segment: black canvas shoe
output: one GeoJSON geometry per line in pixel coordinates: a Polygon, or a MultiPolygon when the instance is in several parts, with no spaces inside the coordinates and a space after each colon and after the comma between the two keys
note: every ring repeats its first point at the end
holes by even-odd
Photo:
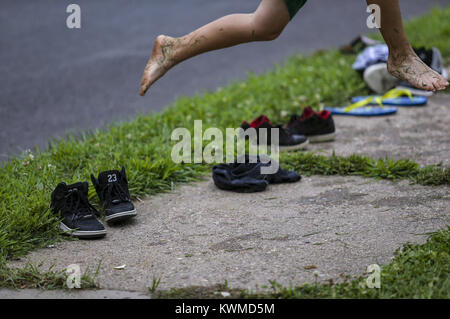
{"type": "Polygon", "coordinates": [[[106,215],[105,220],[108,222],[116,222],[126,220],[132,217],[136,216],[136,211],[134,206],[131,201],[128,186],[125,169],[123,166],[121,171],[113,170],[100,173],[97,180],[91,173],[91,178],[97,193],[105,210],[106,215]]]}
{"type": "Polygon", "coordinates": [[[290,183],[301,181],[301,176],[295,172],[282,169],[278,163],[278,171],[273,174],[262,174],[262,167],[267,167],[272,165],[274,161],[273,159],[265,155],[257,156],[255,157],[247,154],[242,158],[238,158],[234,163],[224,164],[220,164],[213,167],[212,172],[212,177],[216,186],[221,189],[241,193],[250,193],[264,191],[269,184],[290,183]]]}
{"type": "Polygon", "coordinates": [[[96,238],[106,236],[106,230],[102,223],[97,220],[98,211],[88,202],[88,182],[82,182],[71,185],[67,185],[64,183],[60,183],[51,194],[51,208],[53,212],[62,218],[60,225],[60,227],[64,232],[80,238],[96,238]]]}
{"type": "Polygon", "coordinates": [[[297,134],[293,134],[290,130],[283,128],[282,125],[272,126],[270,120],[266,116],[262,115],[249,124],[245,120],[240,127],[245,130],[252,128],[256,128],[257,138],[257,142],[259,145],[261,138],[264,131],[259,129],[265,129],[267,138],[266,139],[268,147],[271,145],[271,128],[279,128],[279,147],[280,151],[292,151],[296,150],[305,149],[309,143],[308,139],[305,136],[297,134]]]}
{"type": "Polygon", "coordinates": [[[295,115],[292,116],[288,126],[289,129],[292,133],[304,135],[308,138],[311,143],[327,142],[335,139],[335,127],[334,122],[332,116],[330,112],[325,110],[319,113],[314,111],[311,107],[307,107],[301,116],[295,115]]]}

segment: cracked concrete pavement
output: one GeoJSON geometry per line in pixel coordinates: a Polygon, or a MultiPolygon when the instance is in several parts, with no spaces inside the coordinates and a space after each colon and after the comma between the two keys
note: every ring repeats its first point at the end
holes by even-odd
{"type": "MultiPolygon", "coordinates": [[[[113,227],[108,226],[108,235],[102,240],[60,242],[53,247],[37,250],[10,265],[20,266],[29,261],[36,263],[43,261],[45,266],[54,264],[56,269],[63,269],[70,264],[78,264],[83,268],[95,269],[102,262],[98,279],[101,287],[98,298],[132,298],[146,294],[154,278],[161,278],[159,289],[197,285],[210,286],[227,281],[231,288],[258,288],[274,279],[285,285],[295,285],[314,281],[313,271],[318,270],[320,280],[338,279],[341,274],[359,276],[372,264],[386,264],[393,258],[395,251],[407,242],[422,243],[430,232],[445,228],[449,223],[450,192],[448,186],[432,187],[410,185],[408,181],[395,182],[350,176],[311,176],[295,184],[271,185],[265,192],[253,194],[238,194],[217,189],[209,176],[202,182],[178,186],[173,192],[151,197],[136,204],[139,214],[133,222],[113,227]],[[127,265],[121,271],[113,267],[127,265]],[[124,295],[107,292],[121,291],[124,295]]],[[[450,95],[440,94],[432,97],[427,107],[409,108],[401,107],[395,116],[372,118],[335,117],[338,134],[335,143],[312,144],[308,149],[329,155],[333,149],[339,155],[358,153],[374,157],[410,158],[424,165],[441,163],[449,167],[450,151],[450,95]]],[[[26,296],[25,292],[0,291],[0,299],[26,296]]],[[[48,296],[41,292],[41,298],[48,296]]]]}

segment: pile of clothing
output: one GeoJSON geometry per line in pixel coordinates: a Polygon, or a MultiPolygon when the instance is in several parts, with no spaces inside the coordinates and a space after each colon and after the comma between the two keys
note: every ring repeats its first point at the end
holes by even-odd
{"type": "MultiPolygon", "coordinates": [[[[414,96],[432,96],[433,92],[422,90],[412,87],[409,83],[400,80],[391,75],[388,71],[387,64],[389,53],[388,45],[363,37],[358,37],[349,45],[341,48],[341,52],[352,53],[359,53],[353,65],[353,69],[360,73],[369,88],[378,94],[382,94],[394,88],[401,90],[410,90],[414,96]]],[[[445,78],[449,77],[443,65],[442,53],[435,47],[428,49],[424,47],[413,47],[416,54],[424,63],[445,78]]]]}
{"type": "MultiPolygon", "coordinates": [[[[433,92],[419,89],[412,86],[408,83],[400,80],[390,74],[387,65],[389,54],[389,50],[387,45],[363,36],[360,36],[349,44],[341,47],[341,52],[345,53],[358,54],[352,68],[359,73],[366,84],[377,95],[361,96],[356,96],[351,99],[351,103],[346,106],[326,106],[324,109],[329,111],[334,115],[357,116],[377,116],[394,115],[398,111],[397,107],[419,107],[427,105],[428,97],[434,94],[433,92]]],[[[443,65],[443,60],[440,51],[436,48],[427,49],[423,47],[413,48],[415,52],[425,64],[447,79],[448,75],[443,65]]]]}

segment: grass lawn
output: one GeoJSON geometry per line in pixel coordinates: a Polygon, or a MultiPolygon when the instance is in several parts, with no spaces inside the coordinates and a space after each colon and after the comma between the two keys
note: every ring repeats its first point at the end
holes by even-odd
{"type": "MultiPolygon", "coordinates": [[[[283,64],[262,75],[249,74],[246,80],[231,84],[214,92],[209,92],[189,98],[180,98],[164,111],[137,117],[134,121],[113,124],[105,129],[81,136],[52,141],[46,150],[35,149],[12,159],[0,167],[0,286],[10,286],[14,279],[14,272],[5,266],[7,260],[19,257],[34,249],[48,245],[62,239],[58,226],[58,222],[49,209],[50,195],[55,186],[62,181],[69,183],[90,179],[88,174],[126,166],[130,185],[130,191],[134,197],[146,196],[173,189],[175,184],[192,181],[210,171],[210,165],[174,164],[170,158],[172,143],[170,139],[172,130],[178,127],[185,127],[192,131],[194,119],[203,119],[203,129],[210,127],[226,128],[239,126],[243,119],[250,120],[257,115],[264,113],[276,122],[287,120],[286,115],[294,112],[301,113],[301,108],[308,105],[319,108],[325,105],[342,105],[347,103],[352,96],[369,93],[363,82],[351,67],[355,57],[341,54],[334,49],[307,56],[293,56],[283,64]]],[[[386,159],[380,160],[357,156],[346,158],[334,156],[329,158],[308,153],[282,155],[280,163],[303,174],[355,174],[370,177],[392,179],[404,178],[425,185],[450,185],[450,169],[434,166],[423,168],[407,159],[396,162],[386,159]]],[[[407,32],[413,45],[437,46],[449,62],[450,52],[450,7],[436,9],[422,17],[407,23],[407,32]]],[[[430,297],[429,289],[398,292],[395,288],[401,284],[394,275],[397,270],[392,268],[392,297],[420,296],[430,297]]],[[[424,282],[428,284],[443,271],[448,275],[449,255],[440,256],[442,246],[434,246],[437,254],[447,261],[447,268],[438,262],[437,271],[425,272],[424,282]]],[[[403,263],[409,267],[403,277],[414,276],[416,264],[426,267],[430,261],[413,254],[403,263]]],[[[292,293],[277,286],[275,293],[283,297],[322,296],[309,290],[300,290],[292,293]]],[[[431,295],[443,296],[436,289],[434,284],[431,295]]],[[[426,246],[411,247],[425,253],[426,246]]],[[[440,234],[448,239],[448,229],[440,234]]],[[[95,199],[93,186],[89,194],[95,199]]],[[[337,289],[336,294],[341,294],[342,290],[337,289]]]]}

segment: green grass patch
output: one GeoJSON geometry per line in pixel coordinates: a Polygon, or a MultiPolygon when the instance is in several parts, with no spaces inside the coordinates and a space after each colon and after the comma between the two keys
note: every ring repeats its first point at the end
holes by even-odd
{"type": "Polygon", "coordinates": [[[405,179],[409,179],[411,183],[429,186],[450,185],[450,168],[435,166],[421,167],[416,163],[410,160],[406,159],[395,161],[388,158],[382,159],[374,159],[361,155],[353,155],[346,157],[336,156],[334,153],[328,157],[311,153],[300,153],[294,153],[282,154],[281,158],[283,163],[286,163],[283,168],[294,170],[304,175],[310,176],[313,175],[355,175],[380,179],[396,180],[405,179]]]}
{"type": "MultiPolygon", "coordinates": [[[[21,289],[44,289],[48,290],[57,289],[69,289],[67,285],[67,279],[68,277],[64,270],[58,271],[53,270],[53,266],[51,266],[46,270],[42,269],[42,264],[35,265],[28,263],[23,267],[19,268],[12,267],[8,267],[4,261],[0,265],[0,288],[21,289]]],[[[80,286],[81,289],[95,289],[100,288],[96,279],[99,271],[99,267],[93,272],[88,269],[81,275],[80,286]]]]}
{"type": "MultiPolygon", "coordinates": [[[[226,128],[239,126],[243,119],[250,120],[256,115],[264,113],[275,122],[286,122],[288,114],[301,111],[307,105],[319,108],[325,105],[341,105],[347,103],[352,96],[370,93],[359,76],[351,67],[355,57],[341,54],[334,49],[307,56],[297,55],[290,58],[282,65],[275,66],[273,70],[262,75],[250,74],[246,80],[231,84],[214,92],[208,92],[188,98],[183,96],[162,112],[139,116],[133,121],[113,124],[104,129],[76,137],[70,136],[64,139],[52,141],[46,150],[36,149],[13,158],[0,166],[0,261],[17,258],[36,248],[43,247],[61,239],[57,220],[49,210],[50,194],[59,182],[67,183],[88,180],[90,174],[123,166],[127,168],[131,194],[135,197],[151,195],[173,189],[176,184],[190,182],[210,171],[210,165],[174,164],[170,158],[172,143],[170,139],[172,130],[182,126],[193,132],[194,119],[203,119],[203,129],[210,127],[226,128]]],[[[305,174],[346,175],[350,174],[389,179],[403,178],[425,185],[449,185],[449,169],[435,166],[423,168],[410,161],[373,160],[362,156],[341,157],[333,156],[329,158],[312,154],[297,153],[292,155],[283,155],[281,164],[305,174]]],[[[450,56],[448,40],[448,28],[450,8],[442,8],[407,24],[408,33],[413,33],[424,23],[431,26],[417,31],[429,45],[437,46],[446,56],[450,56]]],[[[20,274],[0,263],[0,272],[12,275],[0,277],[0,282],[9,282],[20,274]]],[[[421,45],[419,35],[412,34],[413,44],[421,45]]],[[[97,201],[93,186],[89,192],[93,202],[97,201]]]]}

